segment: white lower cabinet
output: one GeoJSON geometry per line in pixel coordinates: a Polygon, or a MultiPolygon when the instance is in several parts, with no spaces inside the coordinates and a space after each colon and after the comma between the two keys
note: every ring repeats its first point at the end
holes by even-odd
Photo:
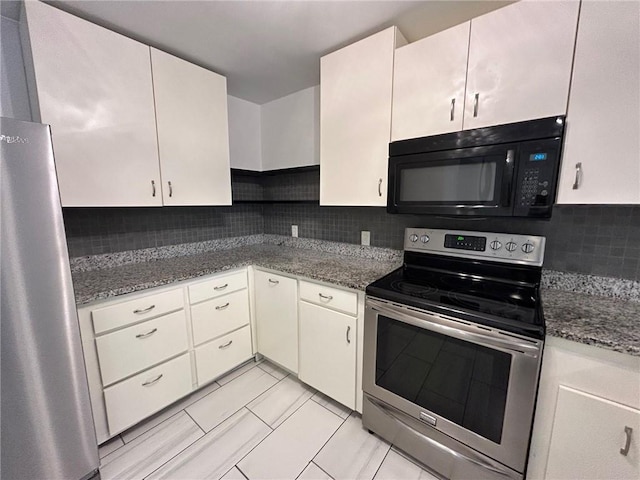
{"type": "Polygon", "coordinates": [[[98,444],[105,441],[246,361],[253,356],[247,268],[233,272],[225,273],[98,302],[78,309],[78,314],[95,426],[98,444]]]}
{"type": "Polygon", "coordinates": [[[640,478],[640,444],[638,436],[640,431],[640,357],[628,355],[549,336],[546,341],[526,478],[533,479],[600,479],[615,480],[640,478]]]}
{"type": "Polygon", "coordinates": [[[301,301],[299,307],[299,348],[300,352],[299,373],[299,379],[351,409],[355,409],[356,385],[356,318],[327,308],[301,301]]]}
{"type": "Polygon", "coordinates": [[[298,305],[297,280],[292,278],[264,271],[256,270],[254,276],[254,290],[257,339],[257,350],[262,355],[294,373],[298,373],[298,305]]]}
{"type": "Polygon", "coordinates": [[[553,426],[549,457],[547,462],[546,477],[552,479],[640,479],[640,443],[637,438],[640,433],[640,410],[560,385],[555,412],[556,419],[553,426]]]}
{"type": "Polygon", "coordinates": [[[118,432],[134,424],[149,415],[172,403],[192,391],[191,365],[189,353],[179,357],[139,374],[104,390],[104,397],[109,428],[113,432],[118,432]]]}
{"type": "Polygon", "coordinates": [[[251,336],[250,326],[246,325],[245,327],[196,348],[195,353],[198,386],[204,385],[224,373],[252,357],[251,336]]]}

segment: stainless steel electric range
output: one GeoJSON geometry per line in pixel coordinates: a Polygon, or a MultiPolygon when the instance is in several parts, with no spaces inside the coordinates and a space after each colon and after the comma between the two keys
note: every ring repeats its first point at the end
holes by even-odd
{"type": "Polygon", "coordinates": [[[405,231],[404,266],[367,286],[364,336],[363,425],[419,460],[441,477],[453,479],[524,478],[540,371],[545,330],[539,290],[545,243],[544,237],[478,232],[410,228],[405,231]]]}

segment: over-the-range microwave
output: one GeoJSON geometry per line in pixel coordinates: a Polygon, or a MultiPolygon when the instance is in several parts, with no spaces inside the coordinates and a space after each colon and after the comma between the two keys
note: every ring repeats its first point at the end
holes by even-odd
{"type": "Polygon", "coordinates": [[[556,193],[565,122],[564,115],[414,139],[396,141],[389,145],[388,193],[387,212],[394,213],[452,216],[498,216],[550,218],[556,193]]]}

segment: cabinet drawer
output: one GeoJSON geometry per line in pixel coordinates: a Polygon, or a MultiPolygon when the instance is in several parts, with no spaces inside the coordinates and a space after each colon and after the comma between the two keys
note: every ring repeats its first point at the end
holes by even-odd
{"type": "Polygon", "coordinates": [[[353,315],[357,315],[357,294],[354,292],[350,292],[339,289],[305,281],[300,281],[300,298],[305,301],[343,312],[353,315]]]}
{"type": "Polygon", "coordinates": [[[188,343],[185,314],[184,309],[180,311],[111,333],[96,338],[96,346],[103,386],[109,385],[123,378],[163,361],[188,349],[188,343]]]}
{"type": "Polygon", "coordinates": [[[196,365],[198,381],[199,386],[203,385],[236,366],[247,360],[252,356],[251,337],[250,326],[243,327],[243,328],[195,349],[196,365]]]}
{"type": "Polygon", "coordinates": [[[218,297],[247,287],[247,276],[246,269],[242,271],[227,275],[223,275],[189,286],[189,293],[190,303],[193,304],[209,299],[218,297]]]}
{"type": "Polygon", "coordinates": [[[244,325],[248,325],[250,321],[249,312],[249,304],[248,291],[244,289],[239,291],[200,303],[191,307],[194,345],[198,345],[204,342],[223,335],[244,325]]]}
{"type": "Polygon", "coordinates": [[[163,314],[184,308],[184,303],[183,290],[180,288],[154,294],[92,310],[92,315],[94,330],[95,334],[99,334],[158,316],[163,314]]]}
{"type": "Polygon", "coordinates": [[[104,394],[109,431],[113,435],[136,423],[149,415],[154,413],[178,399],[188,394],[192,389],[191,366],[190,357],[188,353],[141,373],[131,378],[105,389],[104,394]]]}

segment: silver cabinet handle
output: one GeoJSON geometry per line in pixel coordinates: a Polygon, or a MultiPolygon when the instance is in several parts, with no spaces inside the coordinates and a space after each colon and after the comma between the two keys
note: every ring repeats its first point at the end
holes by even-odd
{"type": "Polygon", "coordinates": [[[575,168],[576,170],[575,175],[575,179],[572,188],[573,190],[577,190],[579,188],[580,182],[582,175],[582,162],[577,162],[575,168]]]}
{"type": "Polygon", "coordinates": [[[451,100],[450,117],[450,121],[454,121],[455,102],[455,98],[452,98],[451,100]]]}
{"type": "Polygon", "coordinates": [[[153,180],[151,180],[152,190],[152,196],[155,197],[156,195],[156,190],[155,181],[153,180]]]}
{"type": "Polygon", "coordinates": [[[381,190],[382,180],[383,182],[382,178],[380,178],[378,184],[378,191],[380,198],[382,195],[382,188],[381,190]]]}
{"type": "Polygon", "coordinates": [[[218,306],[215,307],[216,310],[222,310],[228,307],[229,307],[230,303],[228,301],[226,304],[218,306]]]}
{"type": "Polygon", "coordinates": [[[233,342],[231,339],[230,341],[223,345],[221,345],[217,348],[222,349],[229,347],[233,342]]]}
{"type": "Polygon", "coordinates": [[[475,93],[474,98],[473,117],[477,117],[478,115],[479,97],[479,93],[475,93]]]}
{"type": "Polygon", "coordinates": [[[223,285],[214,287],[214,290],[222,290],[228,287],[228,283],[226,283],[223,285]]]}
{"type": "Polygon", "coordinates": [[[329,301],[333,299],[333,297],[329,295],[325,295],[321,293],[319,293],[319,297],[322,299],[329,301]]]}
{"type": "Polygon", "coordinates": [[[351,343],[350,334],[351,327],[349,326],[348,325],[346,332],[346,340],[349,345],[351,343]]]}
{"type": "Polygon", "coordinates": [[[159,329],[155,328],[144,334],[138,334],[137,333],[136,338],[140,339],[144,339],[147,338],[153,334],[159,329]]]}
{"type": "Polygon", "coordinates": [[[151,305],[145,309],[137,309],[132,312],[135,314],[143,314],[148,312],[154,309],[155,307],[155,305],[151,305]]]}
{"type": "Polygon", "coordinates": [[[172,197],[172,185],[171,181],[168,181],[169,193],[169,197],[172,197]]]}
{"type": "Polygon", "coordinates": [[[620,454],[624,455],[622,456],[627,456],[630,448],[632,434],[633,430],[631,427],[625,426],[624,431],[626,435],[626,438],[625,447],[620,449],[620,454]]]}
{"type": "Polygon", "coordinates": [[[270,278],[268,279],[269,283],[275,284],[275,285],[279,284],[279,281],[278,280],[274,280],[270,278]]]}
{"type": "Polygon", "coordinates": [[[163,376],[163,374],[158,375],[158,376],[151,380],[145,381],[147,382],[142,383],[142,386],[150,386],[158,382],[163,376]]]}

